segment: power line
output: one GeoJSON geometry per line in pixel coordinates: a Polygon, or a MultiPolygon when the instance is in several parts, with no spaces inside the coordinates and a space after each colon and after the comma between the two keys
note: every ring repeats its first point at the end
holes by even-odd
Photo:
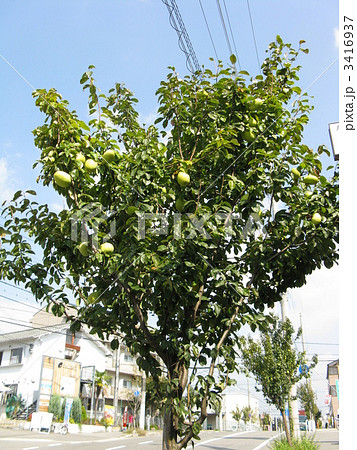
{"type": "Polygon", "coordinates": [[[230,31],[234,47],[236,57],[238,62],[239,68],[241,71],[241,67],[238,54],[237,48],[235,42],[234,36],[233,34],[231,25],[227,8],[225,0],[223,0],[223,2],[227,18],[230,31]]]}
{"type": "Polygon", "coordinates": [[[6,282],[2,280],[0,280],[0,284],[1,283],[11,287],[22,291],[32,295],[32,292],[23,288],[20,288],[22,287],[16,285],[12,285],[11,283],[6,282]]]}
{"type": "Polygon", "coordinates": [[[169,12],[169,21],[172,27],[177,32],[178,36],[178,40],[180,49],[185,53],[186,57],[186,66],[191,73],[199,72],[201,69],[185,26],[177,5],[175,0],[161,0],[166,5],[169,12]]]}
{"type": "MultiPolygon", "coordinates": [[[[339,346],[339,343],[334,343],[318,342],[305,342],[305,344],[312,345],[328,345],[328,346],[332,345],[339,346]]],[[[295,341],[298,343],[302,343],[302,341],[295,341]]]]}
{"type": "MultiPolygon", "coordinates": [[[[226,26],[222,11],[221,7],[220,2],[219,0],[216,0],[217,7],[219,12],[220,18],[224,32],[227,44],[230,54],[230,56],[234,53],[232,49],[226,26]]],[[[235,69],[236,70],[235,64],[233,64],[235,69]]]]}
{"type": "Polygon", "coordinates": [[[251,12],[250,7],[249,0],[247,0],[247,4],[249,15],[250,21],[253,37],[255,47],[255,51],[258,64],[258,67],[261,74],[261,66],[259,60],[257,45],[254,28],[251,12]]]}
{"type": "Polygon", "coordinates": [[[211,41],[214,51],[217,61],[219,60],[215,45],[213,39],[208,23],[204,10],[201,0],[199,0],[199,1],[201,8],[202,12],[206,25],[211,41]]]}
{"type": "MultiPolygon", "coordinates": [[[[32,326],[27,322],[20,320],[16,322],[9,320],[0,319],[0,323],[4,323],[13,325],[17,325],[29,330],[47,331],[50,333],[66,336],[67,335],[67,331],[56,330],[52,327],[59,327],[63,326],[64,327],[69,326],[67,322],[58,324],[53,326],[37,327],[32,326]]],[[[83,336],[83,332],[81,331],[75,333],[81,333],[81,339],[86,340],[92,342],[96,342],[100,343],[104,345],[105,341],[98,338],[90,338],[83,336]]],[[[6,334],[18,333],[16,332],[4,333],[3,332],[2,336],[6,336],[6,334]]],[[[26,340],[29,338],[24,337],[22,340],[26,340]]],[[[21,341],[21,339],[17,340],[21,341]]]]}
{"type": "Polygon", "coordinates": [[[37,307],[21,301],[19,300],[14,299],[7,296],[5,296],[2,294],[0,294],[0,298],[1,297],[14,302],[20,304],[30,307],[37,310],[38,311],[42,309],[38,307],[37,307]]]}

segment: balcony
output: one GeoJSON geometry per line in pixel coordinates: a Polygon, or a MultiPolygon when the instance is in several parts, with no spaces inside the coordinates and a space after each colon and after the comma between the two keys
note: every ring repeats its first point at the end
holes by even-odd
{"type": "Polygon", "coordinates": [[[80,351],[80,346],[77,346],[73,344],[67,343],[65,345],[65,359],[73,360],[80,351]]]}

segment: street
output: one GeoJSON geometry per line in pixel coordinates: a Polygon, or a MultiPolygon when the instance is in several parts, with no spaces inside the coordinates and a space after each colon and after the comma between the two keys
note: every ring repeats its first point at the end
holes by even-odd
{"type": "MultiPolygon", "coordinates": [[[[84,449],[109,450],[117,450],[121,449],[130,450],[144,449],[153,450],[160,450],[162,436],[161,432],[148,432],[147,435],[134,437],[120,433],[116,433],[68,434],[64,436],[57,434],[46,434],[14,429],[0,429],[0,448],[6,450],[30,450],[59,448],[68,449],[77,446],[84,449]]],[[[204,431],[201,435],[201,441],[196,442],[194,448],[198,447],[203,450],[212,449],[227,450],[231,449],[248,450],[258,450],[264,448],[268,449],[273,438],[278,436],[281,433],[263,431],[247,432],[226,432],[204,431]]],[[[334,448],[338,448],[338,430],[318,430],[314,439],[320,443],[320,450],[326,450],[334,448]]],[[[191,450],[191,445],[187,448],[191,450]]]]}

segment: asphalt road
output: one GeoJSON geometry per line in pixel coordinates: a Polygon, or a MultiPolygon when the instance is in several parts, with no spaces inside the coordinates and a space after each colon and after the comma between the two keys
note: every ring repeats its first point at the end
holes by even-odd
{"type": "MultiPolygon", "coordinates": [[[[117,433],[68,434],[63,436],[58,434],[46,434],[21,430],[11,429],[0,429],[0,450],[30,450],[45,449],[49,450],[54,449],[65,450],[77,447],[78,449],[113,450],[123,449],[128,450],[161,450],[161,442],[162,436],[160,432],[151,432],[144,436],[140,436],[134,437],[117,433]]],[[[201,450],[228,450],[232,449],[247,450],[255,450],[264,449],[268,450],[270,441],[280,433],[263,431],[253,432],[223,432],[207,431],[201,433],[201,440],[196,442],[194,448],[198,448],[201,450]]],[[[321,445],[320,450],[334,449],[338,448],[338,431],[332,430],[321,430],[316,435],[315,440],[319,441],[321,445]]],[[[187,448],[191,450],[191,445],[187,448]]]]}

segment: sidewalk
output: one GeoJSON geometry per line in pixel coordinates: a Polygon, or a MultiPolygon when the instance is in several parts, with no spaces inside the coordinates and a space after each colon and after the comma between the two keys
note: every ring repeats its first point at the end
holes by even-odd
{"type": "Polygon", "coordinates": [[[314,441],[319,443],[320,447],[319,446],[319,450],[330,450],[335,449],[335,450],[339,448],[339,430],[331,428],[331,429],[317,429],[314,437],[314,441]]]}

